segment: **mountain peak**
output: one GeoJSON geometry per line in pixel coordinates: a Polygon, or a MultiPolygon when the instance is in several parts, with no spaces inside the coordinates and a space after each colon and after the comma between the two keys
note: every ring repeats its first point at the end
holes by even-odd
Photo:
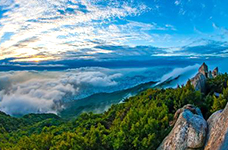
{"type": "Polygon", "coordinates": [[[208,67],[205,62],[200,66],[199,70],[198,68],[198,72],[191,80],[191,82],[194,87],[197,91],[205,92],[206,79],[207,80],[209,78],[215,78],[218,74],[218,67],[217,67],[212,71],[214,72],[209,71],[208,68],[208,67]]]}
{"type": "Polygon", "coordinates": [[[207,77],[208,77],[208,67],[205,62],[201,65],[201,66],[198,71],[207,77]]]}
{"type": "Polygon", "coordinates": [[[219,71],[218,72],[218,67],[217,67],[213,70],[212,75],[214,77],[216,77],[217,76],[219,71]]]}

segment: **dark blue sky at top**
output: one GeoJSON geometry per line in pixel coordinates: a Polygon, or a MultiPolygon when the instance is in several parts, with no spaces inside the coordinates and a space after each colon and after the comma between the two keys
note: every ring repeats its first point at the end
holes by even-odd
{"type": "Polygon", "coordinates": [[[151,22],[151,21],[155,22],[159,24],[169,24],[173,25],[177,29],[176,33],[185,34],[193,34],[195,33],[194,28],[198,29],[200,31],[205,33],[209,33],[213,32],[214,29],[212,25],[214,23],[219,26],[226,27],[224,28],[228,27],[227,19],[227,9],[228,1],[210,0],[197,0],[199,1],[191,0],[183,0],[175,1],[165,0],[161,1],[161,0],[156,2],[146,1],[146,2],[151,8],[156,7],[153,9],[157,9],[155,12],[151,11],[150,13],[146,13],[145,12],[144,17],[140,18],[141,21],[151,22]]]}
{"type": "Polygon", "coordinates": [[[195,34],[194,28],[196,28],[200,31],[206,33],[210,33],[214,31],[213,23],[220,27],[228,28],[228,24],[227,19],[228,19],[227,12],[228,14],[227,4],[228,6],[228,1],[210,0],[201,0],[197,1],[191,0],[179,0],[175,1],[171,0],[159,0],[155,1],[147,0],[143,0],[147,6],[151,7],[151,10],[143,14],[139,17],[129,17],[129,19],[134,19],[134,20],[146,23],[154,22],[161,25],[169,24],[174,26],[177,30],[172,33],[187,34],[195,34]]]}

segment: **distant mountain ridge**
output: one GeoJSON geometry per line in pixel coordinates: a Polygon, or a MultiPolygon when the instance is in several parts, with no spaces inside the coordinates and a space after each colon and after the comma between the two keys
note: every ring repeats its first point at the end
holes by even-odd
{"type": "Polygon", "coordinates": [[[59,112],[59,115],[64,118],[72,118],[76,117],[82,113],[85,112],[102,113],[106,111],[107,109],[111,107],[111,105],[120,103],[126,99],[132,96],[134,96],[141,92],[150,88],[164,88],[174,82],[179,78],[182,76],[180,75],[178,76],[173,78],[171,77],[162,82],[158,82],[154,81],[149,82],[140,84],[131,88],[125,89],[126,90],[117,91],[109,93],[98,93],[82,99],[76,100],[71,101],[64,104],[65,109],[59,112]]]}
{"type": "Polygon", "coordinates": [[[72,118],[76,117],[82,113],[84,112],[88,112],[101,113],[105,111],[113,104],[117,104],[119,103],[125,99],[131,96],[133,96],[139,93],[140,92],[153,87],[153,85],[157,82],[152,82],[143,83],[131,88],[123,90],[110,93],[100,93],[94,94],[88,97],[82,99],[71,101],[67,103],[64,104],[65,109],[64,109],[58,114],[61,116],[65,118],[72,118]]]}

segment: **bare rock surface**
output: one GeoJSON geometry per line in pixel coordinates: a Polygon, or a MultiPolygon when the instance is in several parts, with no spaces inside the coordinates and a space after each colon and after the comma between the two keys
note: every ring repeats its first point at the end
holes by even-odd
{"type": "Polygon", "coordinates": [[[206,80],[209,78],[214,78],[219,74],[218,69],[218,67],[215,68],[212,72],[208,70],[208,66],[204,63],[203,63],[198,70],[198,72],[191,80],[191,82],[194,87],[197,91],[205,92],[206,88],[206,80]]]}
{"type": "Polygon", "coordinates": [[[209,71],[208,76],[208,78],[213,78],[212,73],[213,72],[209,71]]]}
{"type": "Polygon", "coordinates": [[[205,89],[206,83],[206,79],[210,77],[208,76],[211,76],[209,72],[208,71],[208,67],[204,62],[198,70],[198,72],[195,76],[195,77],[192,78],[191,81],[192,84],[197,91],[205,92],[205,91],[206,87],[205,89]]]}
{"type": "Polygon", "coordinates": [[[228,150],[228,104],[227,104],[224,110],[222,110],[218,111],[211,115],[209,119],[207,121],[208,125],[208,129],[207,138],[204,150],[228,150]]]}
{"type": "Polygon", "coordinates": [[[214,78],[218,75],[219,71],[218,72],[218,67],[217,67],[213,70],[212,75],[214,78]]]}
{"type": "Polygon", "coordinates": [[[206,81],[207,77],[206,79],[206,76],[201,73],[198,73],[195,77],[191,79],[191,82],[195,89],[195,90],[203,92],[205,91],[206,81]]]}
{"type": "MultiPolygon", "coordinates": [[[[169,125],[174,126],[172,130],[169,134],[163,141],[157,150],[228,150],[228,103],[224,110],[218,111],[211,115],[209,119],[205,121],[200,110],[191,104],[186,105],[175,113],[173,121],[169,125]]],[[[204,62],[199,69],[197,74],[190,80],[192,84],[197,91],[205,92],[206,88],[206,80],[209,78],[214,78],[219,75],[218,66],[213,71],[209,71],[207,66],[204,62]]]]}
{"type": "Polygon", "coordinates": [[[203,117],[201,111],[197,108],[193,106],[188,104],[176,112],[180,115],[179,116],[175,124],[175,125],[170,133],[163,141],[157,150],[185,150],[198,149],[203,147],[205,142],[207,129],[207,123],[203,117]]]}
{"type": "Polygon", "coordinates": [[[199,69],[198,72],[202,74],[207,78],[208,76],[208,67],[204,62],[199,69]]]}

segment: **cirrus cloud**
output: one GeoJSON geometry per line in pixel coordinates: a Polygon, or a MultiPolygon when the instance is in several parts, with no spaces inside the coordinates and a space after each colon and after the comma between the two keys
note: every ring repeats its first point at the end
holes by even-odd
{"type": "MultiPolygon", "coordinates": [[[[63,52],[70,51],[78,52],[82,48],[89,48],[95,45],[93,41],[103,41],[106,43],[115,43],[121,39],[131,36],[132,38],[136,32],[132,33],[124,33],[122,29],[120,33],[106,25],[128,16],[134,16],[139,15],[148,9],[147,6],[141,3],[126,1],[118,1],[114,0],[110,1],[94,0],[93,1],[87,0],[81,0],[77,1],[71,0],[59,0],[55,1],[49,0],[19,0],[15,1],[8,1],[6,6],[4,1],[0,1],[0,5],[4,11],[3,16],[0,20],[0,46],[1,54],[0,59],[15,57],[33,57],[42,54],[46,56],[54,56],[56,60],[60,57],[56,57],[63,52]]],[[[133,24],[131,26],[139,26],[133,24]]]]}

